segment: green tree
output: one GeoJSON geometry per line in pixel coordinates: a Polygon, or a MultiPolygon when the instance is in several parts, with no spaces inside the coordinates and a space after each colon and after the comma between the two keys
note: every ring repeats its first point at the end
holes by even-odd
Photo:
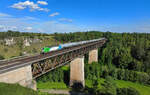
{"type": "Polygon", "coordinates": [[[130,87],[128,88],[117,88],[117,95],[140,95],[140,93],[135,89],[130,87]]]}
{"type": "Polygon", "coordinates": [[[103,87],[104,92],[105,90],[106,95],[116,95],[117,94],[116,91],[116,85],[112,77],[108,76],[107,75],[106,79],[102,85],[103,87]]]}

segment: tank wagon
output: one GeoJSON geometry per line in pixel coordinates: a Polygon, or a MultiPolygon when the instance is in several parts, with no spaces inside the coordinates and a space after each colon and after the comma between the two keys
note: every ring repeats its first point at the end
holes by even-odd
{"type": "Polygon", "coordinates": [[[104,40],[106,38],[99,38],[101,39],[97,39],[85,41],[75,42],[69,43],[61,44],[57,46],[47,46],[41,49],[43,50],[41,52],[42,54],[47,53],[53,51],[60,50],[64,48],[78,45],[87,43],[92,42],[99,41],[100,40],[104,40]]]}

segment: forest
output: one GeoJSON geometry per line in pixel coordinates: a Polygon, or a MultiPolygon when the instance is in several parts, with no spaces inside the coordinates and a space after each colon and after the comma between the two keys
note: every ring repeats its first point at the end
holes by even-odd
{"type": "Polygon", "coordinates": [[[0,40],[2,40],[6,38],[13,37],[17,37],[26,36],[30,37],[39,36],[47,36],[49,34],[43,33],[36,33],[22,32],[9,30],[6,32],[0,32],[0,40]]]}
{"type": "MultiPolygon", "coordinates": [[[[91,31],[84,32],[64,33],[45,34],[37,33],[23,33],[17,32],[10,31],[6,32],[0,32],[0,39],[4,39],[6,37],[30,36],[46,36],[50,35],[57,41],[61,43],[73,42],[87,40],[95,39],[104,37],[107,38],[107,41],[103,47],[99,48],[98,52],[99,54],[98,58],[98,62],[93,62],[92,64],[88,64],[88,54],[85,55],[85,75],[86,85],[85,89],[82,89],[83,92],[86,93],[94,95],[146,95],[150,95],[148,94],[144,94],[144,91],[142,91],[142,88],[138,89],[134,89],[136,88],[131,85],[126,87],[121,87],[116,83],[132,84],[134,83],[138,85],[143,85],[143,87],[147,87],[148,88],[147,93],[149,93],[150,89],[150,34],[146,33],[114,33],[107,31],[109,32],[91,31]]],[[[37,83],[56,82],[60,82],[65,83],[69,88],[69,68],[67,64],[66,69],[59,68],[42,76],[37,79],[37,83]]]]}
{"type": "MultiPolygon", "coordinates": [[[[144,92],[140,92],[135,89],[130,87],[124,88],[118,88],[114,82],[114,80],[122,80],[140,84],[143,85],[150,86],[150,34],[146,33],[118,33],[106,32],[92,31],[88,31],[90,32],[86,32],[66,33],[54,33],[54,39],[61,42],[62,43],[80,41],[86,40],[95,39],[103,37],[107,38],[107,41],[105,45],[99,49],[99,56],[98,60],[100,61],[91,64],[87,64],[88,57],[86,57],[85,64],[86,62],[85,69],[85,79],[87,80],[91,80],[92,82],[92,86],[91,88],[87,87],[84,89],[84,92],[97,95],[139,95],[144,92]],[[101,88],[97,87],[99,86],[98,80],[100,79],[104,79],[104,83],[101,83],[101,88]]],[[[69,73],[69,69],[67,70],[58,69],[51,72],[46,75],[39,78],[38,81],[43,82],[49,81],[54,82],[65,82],[67,85],[69,82],[69,76],[65,76],[70,74],[69,73]]]]}
{"type": "Polygon", "coordinates": [[[150,58],[150,34],[142,33],[117,33],[105,32],[91,31],[89,32],[82,32],[63,34],[59,34],[55,33],[54,36],[57,41],[61,41],[63,43],[70,41],[71,42],[77,41],[94,39],[103,37],[107,38],[107,42],[105,46],[104,46],[98,51],[100,52],[99,57],[99,63],[101,64],[108,65],[108,66],[112,65],[118,68],[132,70],[142,72],[146,72],[144,73],[150,74],[150,58]]]}

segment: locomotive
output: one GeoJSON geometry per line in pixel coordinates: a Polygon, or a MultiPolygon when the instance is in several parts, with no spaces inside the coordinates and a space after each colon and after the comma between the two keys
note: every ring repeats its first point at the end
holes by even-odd
{"type": "Polygon", "coordinates": [[[43,50],[41,52],[42,54],[47,53],[53,51],[60,50],[64,48],[74,46],[83,44],[96,41],[103,40],[106,38],[99,38],[101,39],[97,39],[85,41],[75,42],[63,44],[61,44],[57,46],[47,46],[41,49],[43,50]]]}

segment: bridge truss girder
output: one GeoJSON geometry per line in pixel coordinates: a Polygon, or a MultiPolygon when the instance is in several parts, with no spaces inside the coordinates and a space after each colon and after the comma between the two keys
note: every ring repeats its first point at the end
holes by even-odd
{"type": "Polygon", "coordinates": [[[32,64],[32,72],[33,78],[36,78],[56,68],[66,64],[67,63],[68,63],[74,59],[80,56],[82,56],[87,53],[91,50],[101,47],[105,42],[106,41],[98,41],[100,42],[93,43],[86,45],[80,46],[80,48],[73,50],[69,51],[69,48],[68,51],[70,52],[64,52],[55,56],[49,58],[33,63],[32,64]]]}

